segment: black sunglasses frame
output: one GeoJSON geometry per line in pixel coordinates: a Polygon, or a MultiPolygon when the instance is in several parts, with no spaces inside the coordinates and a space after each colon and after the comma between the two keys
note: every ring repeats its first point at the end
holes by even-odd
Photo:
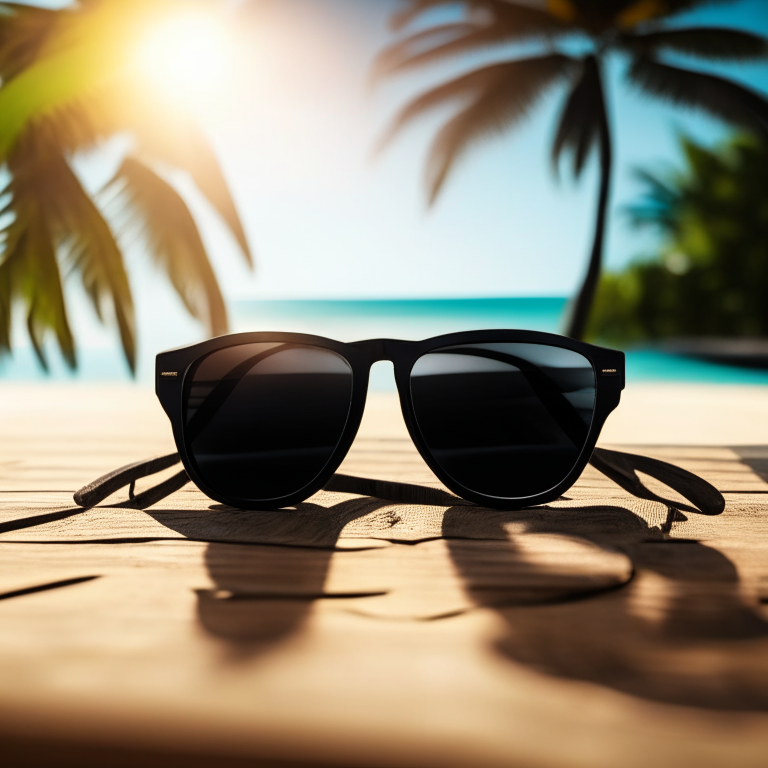
{"type": "Polygon", "coordinates": [[[226,505],[246,509],[272,509],[291,506],[307,499],[327,484],[349,451],[361,422],[367,397],[370,369],[374,363],[385,360],[393,363],[402,412],[409,434],[421,456],[440,481],[455,494],[478,505],[505,510],[518,509],[555,500],[574,484],[589,461],[601,430],[608,416],[618,405],[625,382],[625,359],[623,353],[553,334],[526,330],[483,330],[447,334],[420,341],[377,339],[346,343],[308,334],[269,332],[255,332],[226,335],[158,354],[156,360],[156,393],[171,422],[176,443],[183,465],[195,485],[209,497],[226,505]],[[529,343],[570,350],[581,355],[591,363],[595,377],[595,408],[586,441],[572,470],[561,482],[545,492],[526,497],[504,498],[485,495],[464,487],[441,469],[424,440],[413,410],[410,387],[410,371],[420,357],[439,348],[461,344],[477,344],[498,342],[529,343]],[[351,405],[344,430],[335,450],[320,473],[311,483],[286,496],[258,502],[230,497],[209,487],[199,475],[187,448],[184,432],[183,403],[190,384],[188,374],[196,362],[212,352],[239,345],[259,342],[286,343],[332,350],[349,362],[353,375],[351,405]]]}

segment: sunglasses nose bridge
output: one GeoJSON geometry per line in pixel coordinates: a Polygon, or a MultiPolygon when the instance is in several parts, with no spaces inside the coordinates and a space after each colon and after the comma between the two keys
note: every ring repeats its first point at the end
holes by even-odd
{"type": "Polygon", "coordinates": [[[368,354],[371,365],[381,361],[389,361],[394,364],[406,346],[412,345],[414,342],[392,339],[372,339],[364,342],[357,342],[352,344],[363,346],[368,354]]]}

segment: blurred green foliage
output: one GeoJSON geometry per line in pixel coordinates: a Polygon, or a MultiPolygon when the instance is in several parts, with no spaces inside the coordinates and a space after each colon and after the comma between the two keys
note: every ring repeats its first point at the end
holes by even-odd
{"type": "Polygon", "coordinates": [[[662,244],[657,256],[638,259],[622,271],[606,274],[600,282],[589,331],[590,337],[614,344],[627,344],[670,337],[693,336],[768,336],[768,144],[751,136],[739,136],[715,148],[706,148],[687,138],[680,139],[685,160],[684,168],[661,175],[639,170],[638,175],[647,189],[642,199],[627,211],[635,227],[655,227],[662,236],[662,244]]]}
{"type": "Polygon", "coordinates": [[[82,0],[57,10],[28,4],[0,2],[0,357],[13,351],[14,325],[25,320],[27,333],[43,368],[47,368],[46,341],[54,339],[69,367],[77,367],[77,351],[64,283],[79,280],[99,320],[116,325],[129,370],[135,371],[137,355],[136,322],[126,243],[136,243],[168,281],[188,311],[212,336],[228,332],[227,310],[209,255],[186,199],[173,184],[168,174],[184,172],[234,235],[249,265],[252,259],[242,224],[218,160],[194,114],[168,93],[158,92],[137,62],[145,34],[196,11],[214,18],[220,4],[214,0],[82,0]],[[85,186],[72,160],[98,150],[116,135],[127,139],[128,146],[110,179],[95,193],[85,186]]]}
{"type": "Polygon", "coordinates": [[[768,58],[768,42],[763,33],[718,26],[679,26],[679,16],[699,6],[726,3],[730,0],[549,0],[542,2],[503,0],[463,0],[461,20],[447,24],[442,14],[427,15],[436,9],[456,11],[455,0],[407,0],[392,18],[393,31],[406,33],[383,50],[374,62],[374,75],[396,75],[457,59],[481,65],[420,93],[399,111],[384,139],[384,144],[412,121],[444,105],[457,108],[436,133],[428,156],[426,180],[430,199],[433,203],[458,160],[478,143],[519,126],[542,97],[553,88],[566,86],[551,153],[555,170],[563,158],[570,156],[575,177],[579,177],[594,149],[599,157],[600,181],[593,241],[586,275],[567,315],[566,334],[574,338],[584,338],[601,274],[613,161],[611,120],[604,93],[611,80],[604,71],[610,57],[619,54],[627,58],[624,81],[648,97],[715,116],[738,129],[759,133],[768,139],[768,103],[764,95],[727,78],[670,63],[670,55],[713,62],[758,60],[768,58]],[[499,57],[486,58],[496,48],[499,57]]]}

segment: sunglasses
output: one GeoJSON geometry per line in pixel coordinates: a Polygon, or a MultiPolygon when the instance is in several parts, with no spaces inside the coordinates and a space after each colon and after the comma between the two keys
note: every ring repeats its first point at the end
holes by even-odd
{"type": "Polygon", "coordinates": [[[292,506],[323,490],[375,497],[392,502],[450,506],[466,503],[511,510],[555,500],[575,482],[587,463],[637,498],[667,504],[670,514],[677,508],[714,516],[724,511],[725,499],[715,487],[693,473],[658,459],[594,447],[607,415],[617,406],[624,383],[624,354],[551,334],[529,331],[495,330],[451,334],[418,342],[381,339],[346,344],[315,336],[284,333],[247,333],[221,337],[157,355],[156,390],[171,423],[179,452],[132,463],[98,478],[74,493],[74,501],[81,507],[93,507],[128,485],[129,500],[111,506],[146,509],[193,481],[209,497],[240,509],[267,509],[292,506]],[[363,414],[371,364],[380,360],[392,360],[405,422],[415,445],[434,473],[453,493],[427,486],[344,475],[335,472],[353,442],[363,414]],[[661,496],[644,484],[637,472],[655,478],[689,501],[693,507],[661,496]],[[136,481],[161,472],[181,461],[184,469],[136,495],[136,481]]]}
{"type": "Polygon", "coordinates": [[[210,498],[243,509],[280,508],[301,502],[328,485],[352,444],[363,416],[371,365],[382,360],[392,361],[404,420],[416,448],[439,480],[457,496],[488,508],[515,509],[556,499],[575,482],[590,459],[605,419],[618,404],[624,384],[624,354],[552,334],[517,330],[488,330],[449,334],[418,342],[384,339],[344,343],[316,336],[291,333],[245,333],[220,337],[157,355],[156,393],[172,424],[178,452],[188,477],[210,498]]]}

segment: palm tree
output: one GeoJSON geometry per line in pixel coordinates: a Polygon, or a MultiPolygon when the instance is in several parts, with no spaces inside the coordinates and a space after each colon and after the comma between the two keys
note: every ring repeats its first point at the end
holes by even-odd
{"type": "Polygon", "coordinates": [[[194,219],[184,199],[158,168],[186,170],[234,235],[250,265],[251,255],[238,214],[215,156],[190,114],[155,92],[136,70],[132,56],[141,34],[164,18],[184,10],[181,0],[83,0],[60,11],[0,2],[0,161],[5,169],[0,231],[0,353],[10,353],[13,316],[18,305],[24,308],[29,336],[42,366],[48,368],[43,343],[52,332],[70,368],[77,367],[76,348],[69,322],[63,282],[70,273],[80,279],[100,319],[114,315],[127,364],[135,372],[136,348],[133,301],[119,236],[141,236],[154,262],[164,271],[189,312],[214,335],[227,332],[227,316],[224,301],[194,219]],[[130,147],[110,182],[96,195],[89,195],[73,168],[72,159],[116,135],[130,136],[130,147]]]}
{"type": "MultiPolygon", "coordinates": [[[[549,0],[539,6],[506,0],[460,0],[464,12],[461,21],[428,25],[389,46],[378,56],[373,68],[376,76],[397,74],[459,56],[483,53],[497,47],[502,54],[496,60],[428,90],[407,104],[397,115],[383,141],[388,141],[406,124],[436,107],[459,102],[461,108],[438,130],[427,162],[427,182],[430,204],[435,200],[457,160],[477,141],[517,126],[547,91],[559,82],[568,87],[551,151],[555,170],[564,154],[571,153],[575,177],[579,177],[593,149],[598,151],[600,172],[599,193],[593,243],[586,276],[570,311],[567,334],[582,339],[601,269],[612,168],[612,144],[604,81],[608,58],[617,52],[630,60],[625,74],[630,83],[646,94],[685,107],[697,109],[751,131],[768,133],[768,102],[757,93],[723,77],[685,69],[661,59],[668,53],[731,62],[768,56],[768,40],[749,32],[713,27],[670,28],[662,22],[703,2],[699,0],[549,0]],[[520,58],[508,54],[510,44],[537,44],[537,54],[520,58]],[[588,43],[585,54],[571,53],[588,43]]],[[[458,5],[454,0],[407,0],[407,5],[391,21],[396,32],[407,28],[429,10],[458,5]]]]}

